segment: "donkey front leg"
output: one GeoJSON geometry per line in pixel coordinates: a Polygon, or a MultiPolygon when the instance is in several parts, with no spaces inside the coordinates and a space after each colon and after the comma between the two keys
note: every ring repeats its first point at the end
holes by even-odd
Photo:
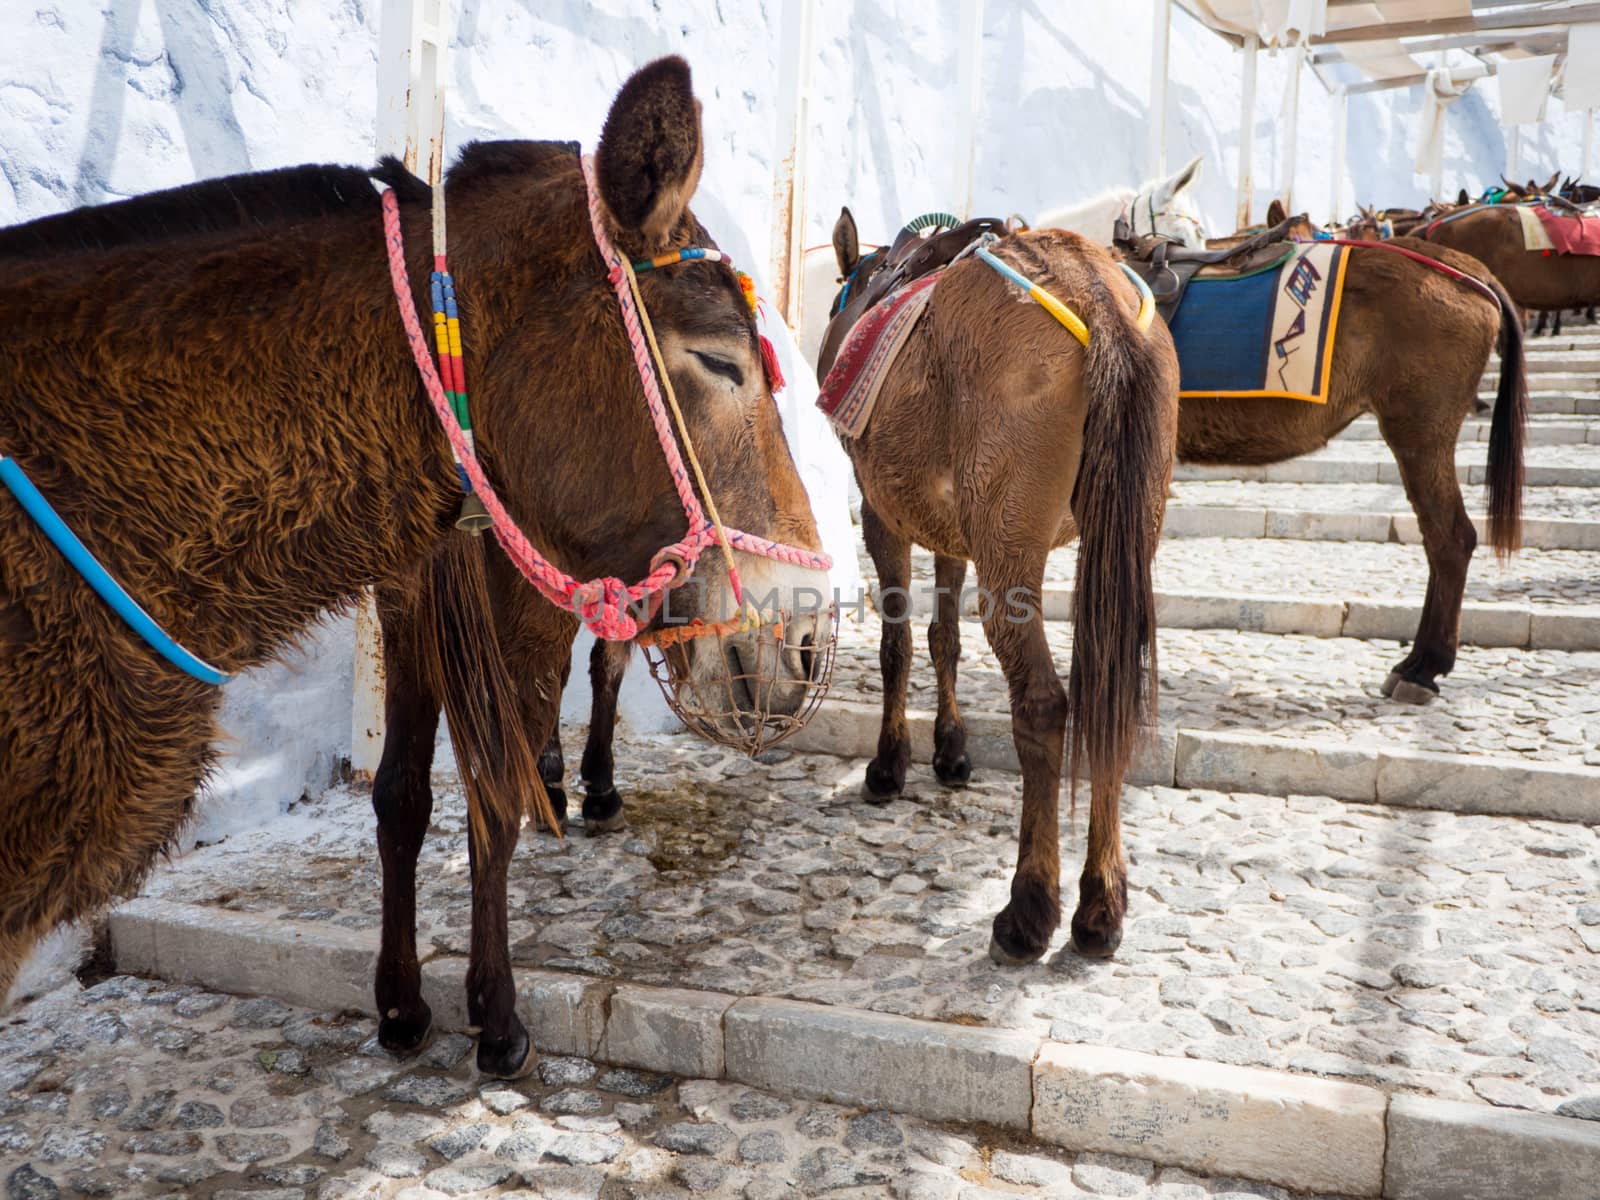
{"type": "Polygon", "coordinates": [[[417,644],[423,610],[415,595],[385,587],[376,596],[384,648],[385,680],[385,736],[381,761],[374,778],[372,800],[377,820],[377,839],[382,872],[381,942],[375,969],[375,1000],[379,1015],[378,1036],[383,1047],[405,1055],[419,1050],[431,1030],[431,1010],[422,998],[420,968],[415,942],[416,868],[420,849],[430,821],[433,802],[430,778],[441,701],[424,682],[417,644]]]}
{"type": "Polygon", "coordinates": [[[623,802],[615,787],[613,744],[620,686],[630,659],[632,643],[597,640],[591,652],[590,673],[592,692],[591,719],[581,765],[581,777],[585,790],[583,809],[586,834],[591,837],[624,828],[623,802]]]}
{"type": "MultiPolygon", "coordinates": [[[[482,813],[485,835],[481,848],[470,835],[468,839],[472,884],[472,917],[469,966],[466,977],[468,1020],[479,1029],[477,1064],[482,1073],[508,1078],[524,1074],[532,1065],[529,1034],[516,1011],[516,993],[509,956],[507,874],[519,836],[519,822],[487,811],[482,813]]],[[[515,650],[506,652],[507,667],[519,683],[520,720],[533,745],[542,744],[559,718],[562,678],[570,653],[573,632],[570,623],[544,637],[517,640],[515,650]]]]}
{"type": "Polygon", "coordinates": [[[878,575],[881,628],[880,656],[883,690],[883,714],[877,753],[867,767],[865,783],[872,799],[887,799],[903,791],[910,751],[905,711],[907,682],[912,652],[912,638],[909,626],[910,541],[889,528],[865,500],[862,506],[863,537],[878,575]]]}
{"type": "Polygon", "coordinates": [[[933,765],[936,776],[947,785],[964,786],[971,777],[971,765],[966,752],[966,730],[956,697],[956,684],[960,653],[960,603],[967,567],[965,559],[936,556],[936,611],[928,631],[929,649],[936,671],[938,708],[934,732],[935,746],[933,765]]]}
{"type": "Polygon", "coordinates": [[[1014,741],[1023,777],[1023,795],[1017,869],[1012,882],[1010,903],[995,917],[989,956],[1000,965],[1023,965],[1043,956],[1060,922],[1058,796],[1066,720],[1067,697],[1053,664],[1039,608],[1045,554],[1040,550],[1025,562],[977,563],[980,584],[992,598],[984,623],[985,632],[1009,683],[1014,741]]]}
{"type": "MultiPolygon", "coordinates": [[[[559,718],[553,723],[549,737],[540,754],[538,765],[539,774],[551,803],[552,809],[562,831],[566,830],[567,808],[567,798],[565,786],[565,765],[559,718]]],[[[571,658],[570,648],[561,677],[561,689],[564,694],[570,675],[571,658]]]]}

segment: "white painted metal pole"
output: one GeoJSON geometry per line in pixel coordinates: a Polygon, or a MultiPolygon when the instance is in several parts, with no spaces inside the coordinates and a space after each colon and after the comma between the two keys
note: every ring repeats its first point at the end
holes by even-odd
{"type": "Polygon", "coordinates": [[[1294,212],[1293,195],[1294,181],[1297,162],[1298,114],[1302,53],[1296,47],[1291,53],[1292,62],[1285,93],[1283,118],[1284,136],[1279,193],[1286,213],[1294,212]]]}
{"type": "Polygon", "coordinates": [[[801,263],[804,247],[809,119],[810,70],[813,53],[813,0],[784,0],[776,55],[780,66],[775,143],[780,155],[774,179],[774,216],[771,255],[773,302],[784,320],[797,333],[800,327],[803,288],[801,263]]]}
{"type": "Polygon", "coordinates": [[[982,84],[982,43],[985,6],[983,0],[962,0],[957,51],[957,83],[960,100],[961,127],[955,140],[959,166],[954,194],[963,198],[962,207],[958,210],[964,219],[972,217],[974,199],[976,146],[981,108],[982,84]]]}
{"type": "Polygon", "coordinates": [[[1327,223],[1334,226],[1340,222],[1343,209],[1343,190],[1345,167],[1349,98],[1348,91],[1343,86],[1338,90],[1336,102],[1334,148],[1330,186],[1330,204],[1327,223]]]}
{"type": "Polygon", "coordinates": [[[1149,142],[1147,154],[1148,162],[1147,176],[1152,179],[1164,178],[1166,172],[1167,110],[1170,34],[1172,0],[1153,0],[1153,30],[1150,97],[1147,124],[1149,142]]]}
{"type": "MultiPolygon", "coordinates": [[[[443,122],[444,116],[447,0],[384,0],[380,29],[376,138],[377,154],[398,156],[413,173],[433,184],[439,182],[443,167],[443,122]]],[[[371,777],[380,763],[384,734],[384,678],[381,633],[370,591],[356,610],[351,730],[351,767],[357,776],[371,777]]]]}
{"type": "Polygon", "coordinates": [[[1580,172],[1579,177],[1580,182],[1587,182],[1590,174],[1594,123],[1594,109],[1585,110],[1580,172]]]}
{"type": "Polygon", "coordinates": [[[1259,41],[1254,33],[1246,37],[1243,49],[1241,112],[1239,139],[1239,170],[1237,190],[1236,228],[1246,228],[1250,222],[1252,180],[1251,176],[1254,129],[1254,113],[1259,41]]]}

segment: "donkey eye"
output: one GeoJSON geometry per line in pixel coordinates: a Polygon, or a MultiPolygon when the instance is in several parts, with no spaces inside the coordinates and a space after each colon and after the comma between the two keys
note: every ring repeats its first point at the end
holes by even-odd
{"type": "Polygon", "coordinates": [[[737,386],[744,385],[744,372],[738,364],[728,359],[712,354],[700,351],[690,351],[694,356],[708,370],[714,374],[727,378],[737,386]]]}

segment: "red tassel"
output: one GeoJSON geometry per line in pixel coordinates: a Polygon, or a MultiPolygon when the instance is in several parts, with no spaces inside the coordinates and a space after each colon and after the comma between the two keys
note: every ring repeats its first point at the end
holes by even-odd
{"type": "Polygon", "coordinates": [[[782,390],[787,384],[781,370],[775,348],[769,338],[760,334],[760,344],[763,367],[770,392],[775,393],[782,390]]]}

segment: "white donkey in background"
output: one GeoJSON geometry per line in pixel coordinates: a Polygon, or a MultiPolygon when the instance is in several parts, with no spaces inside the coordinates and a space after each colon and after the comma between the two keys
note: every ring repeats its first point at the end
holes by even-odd
{"type": "MultiPolygon", "coordinates": [[[[1116,219],[1126,216],[1137,236],[1159,233],[1190,247],[1204,248],[1205,241],[1199,214],[1187,192],[1200,173],[1202,159],[1198,157],[1166,180],[1150,180],[1138,188],[1113,188],[1082,204],[1047,211],[1032,222],[1035,228],[1068,228],[1105,247],[1112,244],[1116,219]]],[[[814,366],[833,300],[842,284],[833,248],[828,244],[808,250],[804,259],[800,349],[807,362],[814,366]]],[[[862,251],[876,248],[863,244],[862,251]]]]}
{"type": "Polygon", "coordinates": [[[1202,159],[1198,156],[1167,180],[1150,180],[1138,188],[1113,188],[1082,204],[1050,210],[1040,214],[1033,223],[1035,227],[1068,229],[1104,246],[1112,245],[1114,224],[1120,219],[1128,220],[1135,236],[1164,235],[1190,247],[1205,249],[1205,238],[1199,213],[1187,192],[1200,173],[1202,159]]]}

